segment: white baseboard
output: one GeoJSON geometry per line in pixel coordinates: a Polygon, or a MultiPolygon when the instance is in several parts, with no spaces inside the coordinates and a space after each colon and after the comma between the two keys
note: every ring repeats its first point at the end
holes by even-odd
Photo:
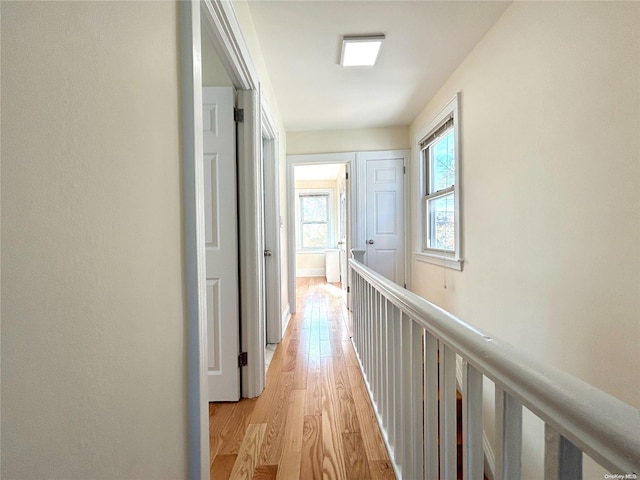
{"type": "Polygon", "coordinates": [[[483,438],[484,460],[484,472],[486,477],[490,480],[494,480],[495,464],[495,456],[492,448],[489,442],[485,432],[483,430],[483,438]]]}
{"type": "Polygon", "coordinates": [[[296,277],[322,277],[326,276],[326,273],[325,268],[317,268],[313,269],[297,269],[296,272],[296,277]]]}
{"type": "Polygon", "coordinates": [[[285,333],[291,317],[290,306],[288,302],[285,307],[284,311],[282,315],[282,332],[283,338],[285,333]]]}

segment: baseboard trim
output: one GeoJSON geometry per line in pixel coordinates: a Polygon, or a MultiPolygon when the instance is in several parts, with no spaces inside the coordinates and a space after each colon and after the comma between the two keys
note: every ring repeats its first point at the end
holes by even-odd
{"type": "Polygon", "coordinates": [[[324,268],[317,268],[313,269],[297,269],[296,272],[296,277],[322,277],[326,276],[326,272],[324,268]]]}
{"type": "Polygon", "coordinates": [[[291,316],[290,308],[290,304],[288,303],[287,303],[283,312],[281,322],[282,320],[282,335],[281,339],[283,338],[289,323],[291,316]]]}

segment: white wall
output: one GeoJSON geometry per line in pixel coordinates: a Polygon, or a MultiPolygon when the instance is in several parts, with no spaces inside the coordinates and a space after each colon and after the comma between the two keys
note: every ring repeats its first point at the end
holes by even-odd
{"type": "Polygon", "coordinates": [[[186,477],[187,441],[185,323],[181,197],[180,125],[177,44],[177,7],[173,2],[1,2],[2,117],[2,479],[64,478],[69,479],[177,479],[186,477]]]}
{"type": "Polygon", "coordinates": [[[406,149],[410,148],[409,127],[389,127],[382,128],[324,131],[287,132],[287,155],[300,154],[331,153],[338,152],[369,151],[406,149]]]}
{"type": "MultiPolygon", "coordinates": [[[[597,2],[515,2],[411,125],[411,139],[459,91],[463,92],[461,105],[464,271],[460,272],[412,261],[413,290],[478,327],[525,349],[528,353],[575,375],[633,405],[640,408],[638,349],[640,338],[640,28],[640,4],[597,2]]],[[[413,215],[418,215],[417,191],[413,187],[413,215]]],[[[538,478],[527,464],[529,478],[538,478]]]]}
{"type": "Polygon", "coordinates": [[[201,34],[202,75],[202,87],[211,87],[234,86],[215,49],[213,42],[206,28],[203,28],[201,34]]]}

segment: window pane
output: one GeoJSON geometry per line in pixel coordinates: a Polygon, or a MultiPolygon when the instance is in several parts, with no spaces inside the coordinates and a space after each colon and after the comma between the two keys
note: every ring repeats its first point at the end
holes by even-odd
{"type": "Polygon", "coordinates": [[[429,223],[429,248],[450,251],[455,251],[455,237],[454,214],[454,194],[452,193],[428,201],[429,223]]]}
{"type": "Polygon", "coordinates": [[[328,195],[323,195],[305,196],[300,196],[301,200],[301,204],[302,222],[327,222],[328,195]]]}
{"type": "Polygon", "coordinates": [[[302,224],[302,248],[327,248],[327,223],[323,224],[302,224]]]}
{"type": "Polygon", "coordinates": [[[454,139],[454,131],[452,128],[448,133],[436,142],[430,148],[430,189],[429,193],[433,193],[451,186],[455,184],[455,162],[454,139]]]}

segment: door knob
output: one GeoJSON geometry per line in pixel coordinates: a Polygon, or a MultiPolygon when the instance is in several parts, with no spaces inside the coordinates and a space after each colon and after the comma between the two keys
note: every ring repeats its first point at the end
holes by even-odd
{"type": "Polygon", "coordinates": [[[267,257],[273,256],[272,255],[272,251],[270,250],[265,250],[264,252],[264,256],[267,257]]]}
{"type": "Polygon", "coordinates": [[[369,245],[373,245],[375,243],[373,239],[368,240],[367,242],[369,245]]]}

